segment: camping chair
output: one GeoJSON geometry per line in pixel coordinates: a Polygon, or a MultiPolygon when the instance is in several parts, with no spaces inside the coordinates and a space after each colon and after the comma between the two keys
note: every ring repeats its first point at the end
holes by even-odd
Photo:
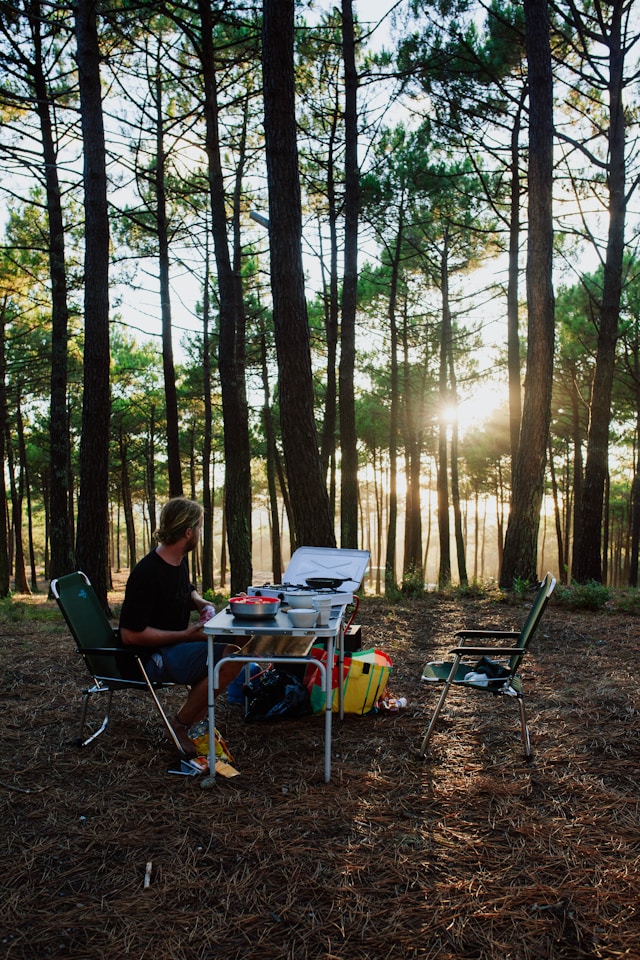
{"type": "Polygon", "coordinates": [[[520,632],[493,630],[462,630],[453,634],[461,644],[449,652],[455,657],[452,661],[441,661],[428,663],[424,666],[421,679],[425,683],[444,683],[444,687],[421,745],[419,757],[424,758],[436,723],[447,696],[452,686],[497,696],[502,695],[516,698],[520,713],[521,729],[526,758],[531,759],[530,737],[524,703],[521,679],[517,672],[556,584],[556,580],[551,573],[547,573],[534,600],[529,614],[520,632]],[[463,657],[482,658],[474,663],[463,662],[463,657]],[[494,640],[493,646],[477,642],[494,640]]]}
{"type": "Polygon", "coordinates": [[[98,737],[107,728],[114,691],[125,689],[135,689],[150,692],[170,736],[181,754],[184,752],[160,702],[156,693],[158,689],[173,685],[167,682],[150,681],[141,658],[150,651],[121,644],[118,630],[112,627],[87,576],[79,571],[61,577],[51,582],[51,590],[58,604],[94,684],[85,689],[84,693],[79,736],[76,741],[78,746],[86,746],[98,737]],[[108,693],[106,713],[100,727],[85,739],[84,734],[89,698],[98,693],[108,693]]]}

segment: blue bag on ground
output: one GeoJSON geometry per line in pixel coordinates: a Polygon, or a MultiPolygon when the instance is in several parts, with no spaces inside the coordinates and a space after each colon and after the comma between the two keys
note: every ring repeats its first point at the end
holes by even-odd
{"type": "MultiPolygon", "coordinates": [[[[227,687],[227,699],[230,704],[243,705],[245,701],[245,697],[243,689],[245,682],[245,669],[243,668],[235,679],[230,682],[227,687]]],[[[250,673],[250,678],[261,672],[259,664],[253,662],[249,665],[250,673]]]]}

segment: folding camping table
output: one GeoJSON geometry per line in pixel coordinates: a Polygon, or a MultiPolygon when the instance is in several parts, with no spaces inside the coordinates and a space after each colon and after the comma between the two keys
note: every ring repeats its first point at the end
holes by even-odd
{"type": "MultiPolygon", "coordinates": [[[[330,782],[331,764],[332,685],[333,656],[337,645],[340,677],[344,658],[344,619],[347,602],[332,607],[328,626],[317,626],[310,628],[295,628],[286,611],[279,610],[275,617],[258,620],[236,618],[227,607],[206,623],[203,628],[208,638],[208,685],[209,777],[202,781],[204,786],[215,781],[215,712],[214,693],[222,664],[232,661],[239,663],[311,663],[321,671],[322,687],[326,694],[325,711],[324,782],[330,782]],[[251,638],[243,644],[240,653],[222,659],[213,667],[213,645],[215,641],[237,642],[251,638]],[[326,665],[309,654],[315,639],[326,641],[327,647],[326,665]]],[[[342,696],[342,685],[338,684],[340,716],[343,717],[342,696]]]]}

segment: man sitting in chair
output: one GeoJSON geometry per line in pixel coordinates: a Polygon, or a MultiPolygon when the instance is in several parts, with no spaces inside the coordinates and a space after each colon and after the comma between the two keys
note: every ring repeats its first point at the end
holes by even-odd
{"type": "MultiPolygon", "coordinates": [[[[206,717],[208,697],[207,642],[202,627],[215,611],[198,593],[190,581],[187,555],[198,543],[203,522],[203,509],[199,504],[180,496],[167,501],[161,513],[159,529],[154,534],[157,544],[135,567],[129,577],[120,616],[120,636],[124,644],[150,648],[145,667],[150,680],[170,681],[191,687],[187,699],[171,724],[186,755],[192,758],[196,753],[195,746],[188,736],[190,726],[206,717]],[[193,610],[200,612],[200,620],[190,624],[190,615],[193,610]]],[[[243,667],[230,663],[221,668],[217,693],[225,688],[243,667]]],[[[217,642],[214,646],[214,662],[239,651],[239,646],[217,642]]]]}

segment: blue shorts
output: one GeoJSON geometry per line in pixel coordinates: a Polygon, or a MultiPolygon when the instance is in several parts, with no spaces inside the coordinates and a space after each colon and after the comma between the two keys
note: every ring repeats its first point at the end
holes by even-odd
{"type": "MultiPolygon", "coordinates": [[[[144,666],[151,681],[165,681],[188,685],[193,685],[207,676],[208,644],[202,641],[192,641],[183,643],[179,643],[159,649],[154,656],[150,657],[144,666]],[[158,654],[162,661],[161,667],[157,662],[158,654]]],[[[228,644],[222,643],[214,643],[214,666],[222,657],[228,644]]]]}

